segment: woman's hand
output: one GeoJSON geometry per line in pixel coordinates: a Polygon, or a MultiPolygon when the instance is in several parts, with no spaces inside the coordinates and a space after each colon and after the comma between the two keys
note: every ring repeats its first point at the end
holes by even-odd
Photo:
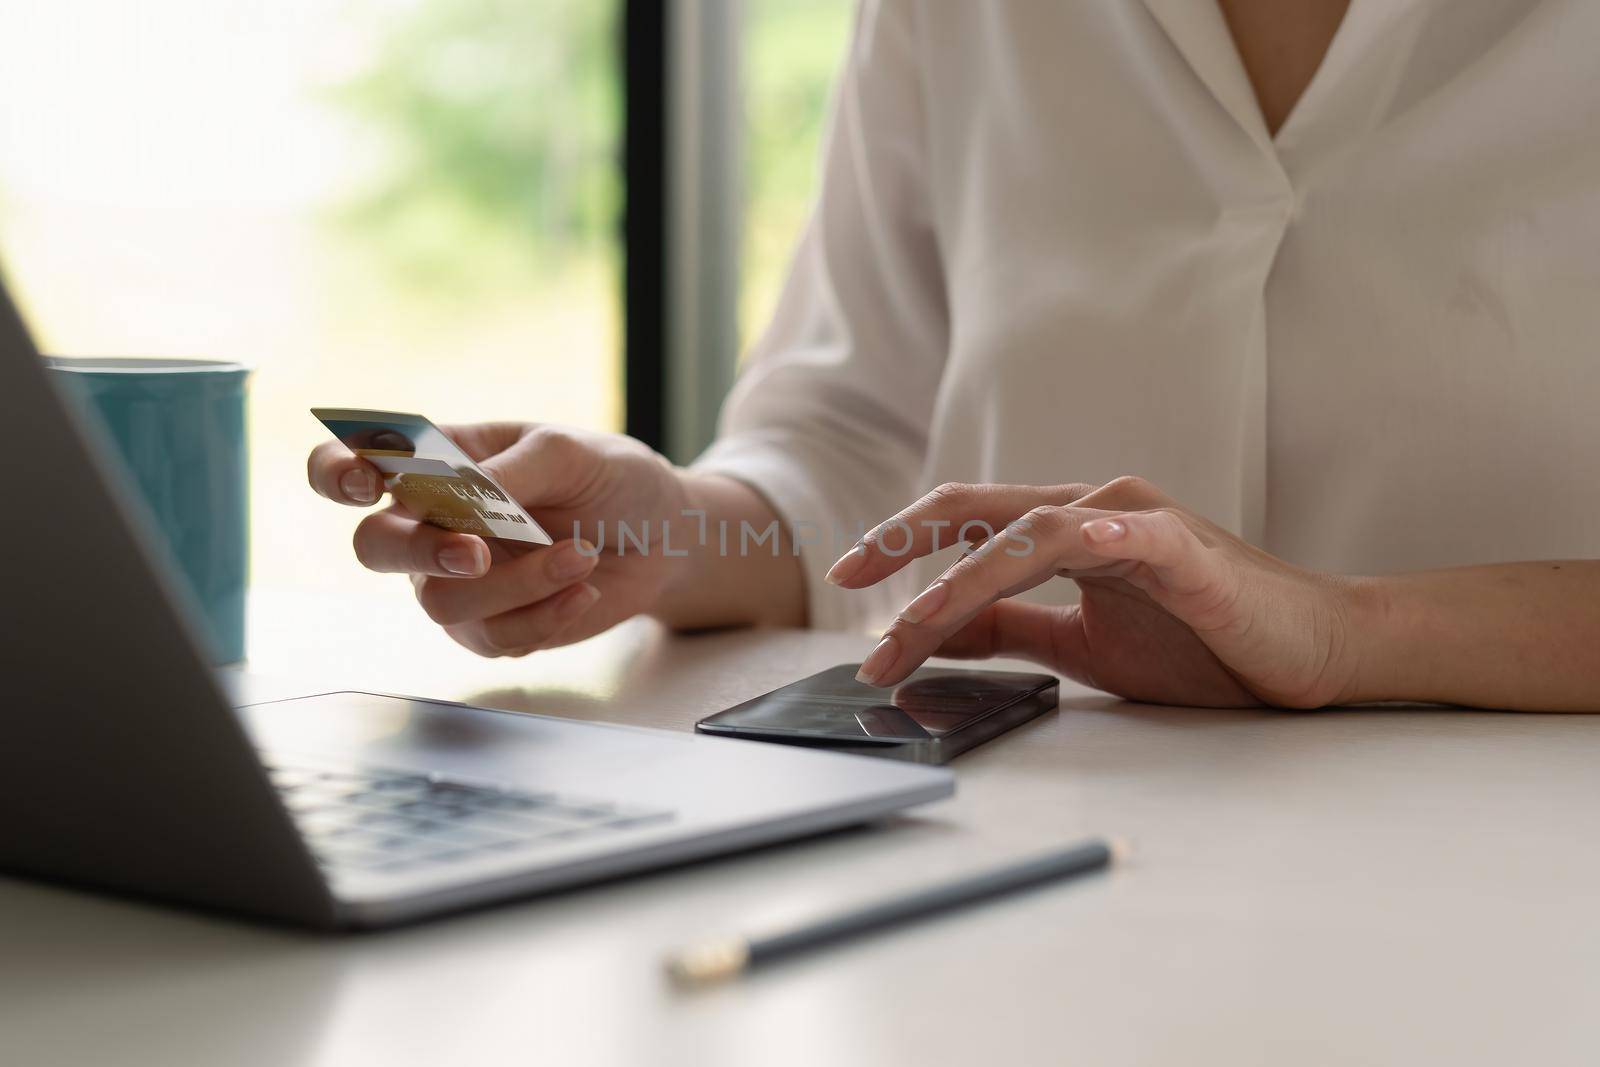
{"type": "Polygon", "coordinates": [[[1014,655],[1032,659],[1080,682],[1127,698],[1164,704],[1234,706],[1262,703],[1292,707],[1318,707],[1355,699],[1361,658],[1353,616],[1363,609],[1366,591],[1362,581],[1302,570],[1275,558],[1176,504],[1144,480],[1129,477],[1101,486],[943,485],[876,529],[836,564],[828,580],[847,588],[870,587],[918,557],[949,545],[952,530],[996,530],[908,604],[861,668],[861,680],[883,686],[896,684],[930,656],[971,657],[1014,655]],[[1059,576],[1076,581],[1082,590],[1079,606],[1046,607],[1008,598],[1059,576]]]}
{"type": "MultiPolygon", "coordinates": [[[[802,625],[805,620],[804,584],[799,562],[786,540],[781,551],[720,556],[707,550],[707,531],[746,523],[763,530],[777,519],[769,504],[751,488],[728,477],[681,470],[637,440],[624,436],[521,423],[488,423],[442,428],[449,436],[558,539],[556,545],[540,547],[449,531],[421,522],[397,502],[361,521],[354,535],[355,554],[370,570],[409,574],[422,609],[461,645],[484,656],[516,656],[585,639],[637,614],[650,614],[679,629],[748,624],[802,625]]],[[[335,440],[315,448],[308,461],[308,481],[324,497],[353,506],[372,506],[382,497],[382,474],[335,440]]]]}
{"type": "MultiPolygon", "coordinates": [[[[591,636],[635,614],[650,610],[663,594],[680,560],[665,555],[657,543],[642,553],[617,538],[619,521],[658,540],[665,521],[678,521],[690,498],[680,473],[663,458],[632,438],[520,423],[489,423],[443,428],[446,433],[559,539],[553,546],[532,546],[449,531],[421,522],[397,502],[363,519],[353,536],[356,556],[369,570],[410,574],[420,606],[460,644],[484,656],[518,655],[591,636]],[[603,537],[596,520],[607,522],[603,537]]],[[[308,480],[320,494],[341,503],[364,507],[376,503],[382,492],[382,474],[335,440],[319,445],[308,460],[308,480]]]]}

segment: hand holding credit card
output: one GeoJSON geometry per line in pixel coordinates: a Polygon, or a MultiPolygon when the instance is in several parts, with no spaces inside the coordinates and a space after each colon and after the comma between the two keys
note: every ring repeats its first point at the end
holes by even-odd
{"type": "Polygon", "coordinates": [[[357,561],[371,572],[408,575],[420,608],[453,640],[481,656],[515,656],[584,639],[660,605],[673,583],[686,577],[684,549],[667,550],[667,525],[677,523],[673,545],[692,545],[699,527],[689,478],[648,446],[625,435],[523,421],[477,422],[438,428],[418,415],[366,410],[314,409],[333,435],[314,447],[307,459],[307,480],[316,493],[340,505],[373,509],[356,524],[350,541],[357,561]],[[641,536],[605,535],[626,526],[641,536]],[[379,506],[387,488],[394,495],[391,506],[379,506]]]}
{"type": "Polygon", "coordinates": [[[540,545],[552,545],[552,538],[500,485],[428,419],[416,414],[357,409],[315,408],[311,411],[347,448],[383,473],[385,489],[421,520],[447,530],[540,545]]]}

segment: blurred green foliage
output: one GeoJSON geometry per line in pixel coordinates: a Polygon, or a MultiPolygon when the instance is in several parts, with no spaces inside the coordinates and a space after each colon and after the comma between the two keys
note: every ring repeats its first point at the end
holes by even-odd
{"type": "Polygon", "coordinates": [[[745,213],[740,308],[741,337],[748,343],[766,326],[797,238],[809,212],[815,189],[821,134],[827,119],[830,93],[847,44],[854,5],[850,0],[744,0],[743,81],[745,213]]]}
{"type": "Polygon", "coordinates": [[[831,89],[847,38],[853,5],[847,0],[745,0],[745,27],[743,67],[747,196],[750,207],[780,206],[805,208],[813,192],[818,141],[827,113],[831,89]]]}
{"type": "MultiPolygon", "coordinates": [[[[373,62],[335,98],[384,141],[388,156],[375,181],[344,207],[338,218],[388,270],[434,294],[474,294],[486,289],[512,289],[575,264],[618,255],[622,89],[618,42],[619,0],[421,0],[392,21],[373,62]]],[[[813,193],[817,151],[832,83],[849,31],[852,0],[743,0],[744,276],[740,314],[746,329],[764,324],[813,193]]]]}
{"type": "Polygon", "coordinates": [[[613,0],[424,0],[393,22],[374,61],[360,76],[337,91],[336,98],[384,139],[389,158],[378,179],[344,208],[340,220],[376,245],[382,263],[411,281],[449,290],[477,289],[497,278],[519,284],[530,271],[547,272],[574,255],[606,254],[614,243],[620,202],[621,85],[616,43],[618,6],[613,0]]]}

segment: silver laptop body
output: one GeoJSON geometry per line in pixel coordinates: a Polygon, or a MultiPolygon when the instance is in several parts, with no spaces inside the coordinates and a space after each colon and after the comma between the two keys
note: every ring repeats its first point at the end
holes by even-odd
{"type": "Polygon", "coordinates": [[[325,929],[380,926],[849,825],[953,793],[953,777],[943,769],[796,748],[519,714],[389,695],[338,692],[232,710],[192,636],[192,618],[162,553],[98,443],[99,431],[58,395],[11,301],[0,286],[0,454],[5,458],[0,568],[0,871],[325,929]]]}

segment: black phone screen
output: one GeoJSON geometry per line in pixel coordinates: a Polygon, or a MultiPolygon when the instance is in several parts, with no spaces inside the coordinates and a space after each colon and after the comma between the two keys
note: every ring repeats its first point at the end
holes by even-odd
{"type": "Polygon", "coordinates": [[[703,720],[701,727],[709,732],[780,735],[819,740],[898,743],[942,737],[1055,683],[1054,679],[1037,675],[923,667],[894,688],[881,689],[855,681],[853,665],[841,665],[791,684],[703,720]]]}

